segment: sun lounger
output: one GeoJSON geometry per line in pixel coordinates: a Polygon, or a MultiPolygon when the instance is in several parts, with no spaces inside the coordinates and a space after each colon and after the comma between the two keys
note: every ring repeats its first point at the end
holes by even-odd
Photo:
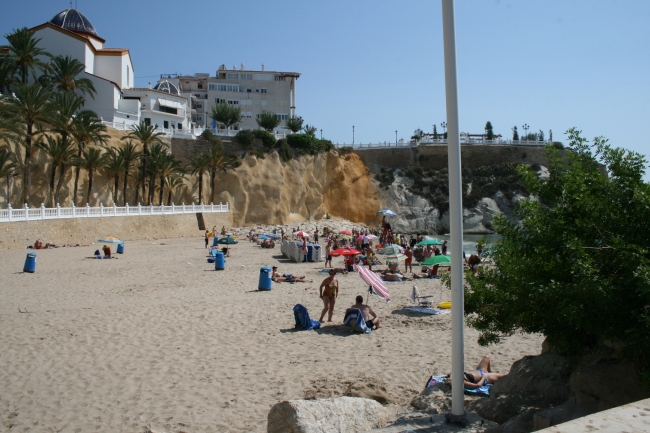
{"type": "Polygon", "coordinates": [[[300,304],[296,304],[293,309],[295,321],[295,328],[297,329],[310,330],[319,329],[321,325],[319,321],[311,319],[309,315],[308,310],[304,306],[300,304]]]}
{"type": "Polygon", "coordinates": [[[346,310],[344,318],[344,326],[349,327],[351,332],[362,333],[370,333],[371,329],[366,325],[365,320],[361,311],[357,308],[350,308],[346,310]]]}
{"type": "Polygon", "coordinates": [[[432,307],[433,301],[429,299],[435,297],[433,296],[421,296],[417,287],[417,286],[413,285],[413,289],[411,298],[414,303],[415,301],[418,305],[419,306],[428,308],[432,307]]]}

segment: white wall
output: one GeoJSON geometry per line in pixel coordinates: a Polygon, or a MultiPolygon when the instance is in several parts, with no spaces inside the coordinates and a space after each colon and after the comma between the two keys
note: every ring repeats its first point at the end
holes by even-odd
{"type": "Polygon", "coordinates": [[[101,55],[97,55],[95,58],[95,74],[101,77],[114,82],[118,84],[121,88],[125,87],[125,75],[123,60],[127,56],[101,55]]]}
{"type": "Polygon", "coordinates": [[[93,73],[94,67],[94,59],[86,57],[88,52],[86,43],[76,39],[59,31],[46,27],[35,32],[35,37],[40,39],[38,46],[55,56],[60,55],[65,56],[69,56],[78,60],[86,65],[86,72],[93,73]]]}
{"type": "Polygon", "coordinates": [[[93,111],[104,120],[108,121],[112,121],[118,106],[121,95],[120,91],[110,82],[93,75],[83,74],[84,78],[88,78],[92,81],[97,93],[94,100],[87,96],[84,108],[93,111]]]}

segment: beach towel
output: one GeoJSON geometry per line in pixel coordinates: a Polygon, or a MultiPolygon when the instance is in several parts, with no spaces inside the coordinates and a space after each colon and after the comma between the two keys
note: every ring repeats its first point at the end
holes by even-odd
{"type": "MultiPolygon", "coordinates": [[[[477,388],[464,388],[464,393],[467,395],[481,396],[485,396],[489,397],[490,391],[492,384],[488,384],[477,388]]],[[[425,388],[427,388],[444,382],[447,378],[447,376],[432,376],[428,380],[425,388]]]]}
{"type": "Polygon", "coordinates": [[[404,310],[406,310],[420,313],[433,315],[448,314],[450,313],[450,310],[446,310],[436,309],[425,307],[418,307],[414,306],[412,307],[405,307],[404,310]]]}
{"type": "Polygon", "coordinates": [[[319,329],[321,325],[319,321],[311,319],[309,315],[308,310],[304,306],[300,304],[296,304],[293,309],[295,321],[295,328],[299,329],[308,330],[312,330],[319,329]]]}
{"type": "Polygon", "coordinates": [[[345,312],[344,322],[344,326],[351,328],[351,332],[364,333],[370,333],[371,329],[367,327],[365,320],[361,311],[357,308],[350,308],[345,312]]]}

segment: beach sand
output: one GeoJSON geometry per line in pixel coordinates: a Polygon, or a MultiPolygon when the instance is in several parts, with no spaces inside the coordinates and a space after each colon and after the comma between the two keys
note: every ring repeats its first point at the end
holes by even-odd
{"type": "MultiPolygon", "coordinates": [[[[367,294],[367,286],[356,274],[338,275],[341,287],[333,322],[316,331],[294,331],[293,306],[299,302],[308,308],[312,318],[318,319],[322,307],[317,288],[326,275],[319,272],[324,263],[294,264],[281,257],[279,246],[269,251],[244,240],[233,246],[224,271],[217,271],[207,261],[202,237],[129,242],[117,260],[88,259],[102,245],[37,251],[36,273],[22,273],[26,250],[0,251],[0,431],[77,432],[139,432],[148,429],[158,432],[266,432],[266,417],[271,406],[283,400],[342,396],[351,384],[363,383],[385,392],[389,402],[405,406],[421,390],[430,374],[450,371],[451,315],[427,316],[405,313],[402,308],[411,304],[412,283],[387,283],[393,300],[389,305],[374,295],[369,303],[383,320],[384,328],[367,335],[350,335],[341,325],[345,309],[352,305],[357,294],[367,294]],[[272,291],[257,291],[260,266],[280,265],[280,272],[308,276],[314,283],[274,283],[272,291]]],[[[541,353],[541,335],[516,335],[486,349],[477,345],[477,331],[465,329],[465,356],[467,368],[473,368],[484,354],[492,356],[493,371],[507,372],[516,359],[541,353]]],[[[441,288],[439,280],[416,281],[422,295],[436,295],[435,301],[450,299],[449,291],[441,288]]],[[[334,259],[335,266],[341,266],[342,258],[334,259]]]]}

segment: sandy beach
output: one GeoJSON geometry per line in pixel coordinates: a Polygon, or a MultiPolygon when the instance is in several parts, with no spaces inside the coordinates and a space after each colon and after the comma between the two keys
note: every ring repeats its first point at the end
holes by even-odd
{"type": "MultiPolygon", "coordinates": [[[[333,322],[316,331],[294,331],[293,306],[299,302],[307,307],[312,317],[318,319],[323,304],[317,295],[324,263],[295,264],[281,257],[279,245],[272,251],[244,240],[233,246],[224,271],[217,271],[207,262],[203,239],[199,235],[194,239],[185,238],[127,242],[124,254],[113,260],[89,259],[99,246],[39,250],[35,274],[22,273],[26,250],[0,251],[0,395],[1,431],[76,432],[139,432],[148,429],[158,432],[266,432],[266,415],[273,404],[290,399],[343,396],[351,384],[366,384],[373,389],[384,389],[390,404],[405,405],[421,390],[430,374],[450,371],[451,315],[423,316],[402,310],[411,304],[412,283],[387,283],[393,300],[389,305],[374,295],[369,303],[383,320],[384,328],[367,335],[350,335],[341,325],[345,309],[353,304],[355,295],[367,293],[367,286],[356,274],[338,275],[341,287],[333,322]],[[273,291],[257,291],[260,267],[278,264],[280,272],[307,276],[314,283],[274,283],[273,291]]],[[[542,336],[515,335],[497,346],[479,347],[475,330],[466,329],[466,368],[473,368],[483,354],[492,356],[494,371],[507,372],[515,359],[540,353],[542,336]]],[[[450,299],[450,293],[436,280],[421,280],[416,282],[422,295],[436,295],[435,301],[450,299]]],[[[333,265],[342,266],[341,257],[333,265]]]]}

